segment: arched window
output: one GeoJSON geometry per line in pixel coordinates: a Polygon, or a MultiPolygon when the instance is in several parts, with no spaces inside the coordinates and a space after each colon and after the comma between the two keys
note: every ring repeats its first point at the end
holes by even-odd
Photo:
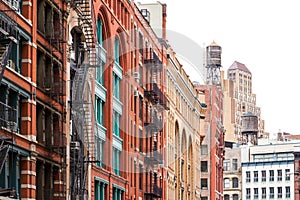
{"type": "Polygon", "coordinates": [[[103,44],[103,23],[101,19],[99,18],[97,22],[97,32],[98,44],[102,46],[103,44]]]}
{"type": "Polygon", "coordinates": [[[232,188],[238,188],[239,187],[238,178],[233,178],[232,181],[232,188]]]}
{"type": "Polygon", "coordinates": [[[239,198],[238,194],[233,194],[233,200],[239,200],[239,198]]]}
{"type": "Polygon", "coordinates": [[[224,200],[229,200],[229,198],[230,200],[229,195],[224,195],[224,200]]]}

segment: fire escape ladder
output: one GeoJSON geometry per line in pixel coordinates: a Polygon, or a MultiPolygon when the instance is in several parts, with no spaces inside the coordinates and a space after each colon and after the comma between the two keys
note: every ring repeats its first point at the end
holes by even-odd
{"type": "Polygon", "coordinates": [[[4,75],[4,72],[6,68],[7,62],[9,58],[10,53],[12,48],[12,44],[13,42],[8,40],[9,39],[4,40],[0,41],[0,84],[4,75]]]}

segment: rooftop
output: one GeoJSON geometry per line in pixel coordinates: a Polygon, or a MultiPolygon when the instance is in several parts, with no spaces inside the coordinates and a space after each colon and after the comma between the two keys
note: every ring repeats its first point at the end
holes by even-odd
{"type": "Polygon", "coordinates": [[[239,62],[235,61],[234,62],[229,68],[228,71],[233,70],[237,70],[235,69],[240,70],[251,74],[250,70],[243,64],[239,62]]]}

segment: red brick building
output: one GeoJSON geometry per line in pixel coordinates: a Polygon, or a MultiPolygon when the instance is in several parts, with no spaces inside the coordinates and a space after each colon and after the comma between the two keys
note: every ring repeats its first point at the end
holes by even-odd
{"type": "MultiPolygon", "coordinates": [[[[93,199],[157,199],[164,197],[165,180],[164,176],[165,172],[162,167],[164,156],[164,141],[165,136],[163,122],[168,105],[164,90],[165,72],[163,67],[166,59],[165,49],[163,40],[159,40],[140,11],[133,2],[129,1],[93,1],[90,10],[86,8],[87,4],[79,3],[70,12],[75,14],[79,6],[85,12],[90,13],[91,18],[87,17],[70,25],[71,41],[77,38],[85,38],[80,42],[91,49],[83,49],[84,58],[81,64],[76,57],[70,59],[81,65],[77,68],[83,68],[86,59],[92,75],[91,84],[91,95],[95,113],[94,117],[95,121],[92,128],[95,132],[85,131],[86,135],[93,134],[88,138],[71,138],[72,144],[81,143],[80,148],[89,150],[89,154],[83,154],[89,159],[82,161],[92,163],[87,165],[82,165],[88,172],[85,188],[89,191],[88,198],[93,199]],[[83,25],[88,19],[95,25],[91,27],[78,26],[82,21],[83,25]],[[90,55],[95,53],[95,64],[90,55]],[[94,43],[89,46],[90,40],[94,43]],[[88,35],[94,33],[92,37],[88,35]]],[[[77,187],[73,187],[71,179],[71,191],[75,191],[77,187]]],[[[79,192],[74,193],[74,197],[83,195],[79,192]]],[[[75,158],[77,163],[80,158],[75,158]]],[[[74,65],[71,60],[70,66],[74,65]]],[[[72,20],[73,16],[68,18],[72,20]]]]}
{"type": "Polygon", "coordinates": [[[223,199],[223,163],[225,152],[225,148],[224,137],[225,131],[223,125],[223,93],[221,87],[213,85],[207,86],[200,86],[200,85],[196,87],[198,91],[203,97],[202,101],[206,102],[207,106],[207,110],[205,116],[204,123],[204,127],[205,137],[202,143],[201,148],[201,158],[200,156],[201,164],[201,199],[214,199],[219,200],[223,199]]]}
{"type": "Polygon", "coordinates": [[[51,2],[46,0],[36,1],[0,1],[0,195],[17,199],[64,199],[66,190],[64,186],[65,178],[65,127],[66,123],[65,118],[65,84],[66,78],[65,69],[66,61],[65,32],[66,22],[63,17],[66,4],[62,1],[51,2]]]}

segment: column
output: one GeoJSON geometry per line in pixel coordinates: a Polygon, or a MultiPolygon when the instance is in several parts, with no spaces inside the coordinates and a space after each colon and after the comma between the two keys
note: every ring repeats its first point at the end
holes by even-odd
{"type": "Polygon", "coordinates": [[[21,174],[21,198],[24,199],[36,199],[36,158],[35,156],[31,156],[29,157],[23,157],[20,162],[21,174]]]}

